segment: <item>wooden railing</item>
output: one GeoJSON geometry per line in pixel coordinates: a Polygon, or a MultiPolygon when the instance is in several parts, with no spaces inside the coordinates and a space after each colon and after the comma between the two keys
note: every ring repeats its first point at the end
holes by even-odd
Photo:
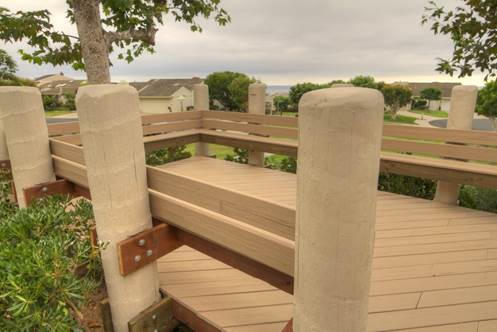
{"type": "MultiPolygon", "coordinates": [[[[497,188],[497,132],[474,131],[421,127],[409,125],[385,124],[383,133],[381,170],[388,172],[493,188],[497,188]]],[[[161,148],[200,142],[210,143],[296,157],[298,149],[298,118],[292,117],[270,116],[231,112],[207,111],[146,115],[142,116],[145,150],[149,152],[161,148]]],[[[78,145],[81,143],[78,132],[79,128],[77,123],[49,125],[49,132],[56,140],[78,145]]]]}

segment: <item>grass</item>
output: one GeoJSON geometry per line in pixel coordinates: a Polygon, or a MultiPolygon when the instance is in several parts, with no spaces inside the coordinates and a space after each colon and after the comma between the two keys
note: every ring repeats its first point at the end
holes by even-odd
{"type": "Polygon", "coordinates": [[[418,114],[421,114],[433,117],[444,118],[448,118],[448,113],[444,111],[430,110],[410,110],[410,112],[418,114]]]}
{"type": "Polygon", "coordinates": [[[417,118],[409,116],[399,115],[396,116],[395,119],[393,119],[391,114],[385,114],[384,117],[384,121],[386,122],[393,123],[412,124],[417,124],[415,123],[417,119],[417,118]]]}
{"type": "MultiPolygon", "coordinates": [[[[231,147],[221,145],[213,144],[209,144],[209,150],[212,155],[214,155],[215,154],[217,159],[222,159],[224,160],[227,155],[232,155],[233,153],[233,148],[231,147]]],[[[187,147],[186,151],[190,152],[193,155],[195,155],[195,144],[188,144],[187,147]]]]}
{"type": "Polygon", "coordinates": [[[45,117],[52,117],[59,116],[72,113],[76,111],[72,111],[66,108],[57,108],[57,109],[46,111],[45,112],[45,117]]]}

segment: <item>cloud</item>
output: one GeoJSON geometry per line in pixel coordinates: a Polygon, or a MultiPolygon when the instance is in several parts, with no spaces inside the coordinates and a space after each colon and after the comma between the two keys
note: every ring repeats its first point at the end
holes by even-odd
{"type": "MultiPolygon", "coordinates": [[[[140,80],[156,77],[181,77],[204,76],[213,71],[224,70],[241,71],[270,83],[282,84],[303,81],[316,81],[323,82],[338,78],[348,78],[358,74],[369,74],[384,80],[434,80],[453,81],[458,79],[435,73],[436,57],[450,57],[452,47],[451,42],[443,37],[433,35],[428,26],[421,26],[421,17],[427,0],[396,1],[386,0],[327,1],[323,0],[273,0],[269,1],[223,0],[222,4],[232,16],[232,23],[225,27],[220,27],[210,21],[203,21],[204,33],[192,33],[187,25],[168,20],[158,33],[156,53],[142,57],[130,65],[116,60],[112,72],[114,79],[140,80]]],[[[65,0],[45,0],[42,5],[53,12],[55,25],[61,29],[74,31],[65,18],[65,0]]],[[[75,76],[82,76],[66,68],[37,67],[27,64],[20,64],[22,74],[30,76],[61,70],[75,76]]],[[[16,9],[32,9],[36,7],[31,0],[16,1],[16,9]]],[[[480,75],[463,81],[481,84],[482,77],[480,75]]],[[[0,0],[0,6],[12,7],[12,1],[0,0]]],[[[454,5],[454,0],[441,0],[442,4],[454,5]]],[[[10,46],[9,50],[19,48],[10,46]]]]}

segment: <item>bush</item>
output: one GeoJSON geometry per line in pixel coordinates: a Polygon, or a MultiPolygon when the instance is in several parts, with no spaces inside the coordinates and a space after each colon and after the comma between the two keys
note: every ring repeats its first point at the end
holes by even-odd
{"type": "Polygon", "coordinates": [[[61,106],[61,105],[57,97],[58,96],[44,95],[42,97],[45,111],[49,111],[57,108],[61,106]]]}
{"type": "Polygon", "coordinates": [[[70,110],[76,110],[75,101],[75,95],[70,93],[65,93],[64,95],[65,103],[64,101],[64,106],[68,108],[70,110]]]}
{"type": "Polygon", "coordinates": [[[184,159],[191,157],[191,153],[186,150],[186,146],[184,144],[183,146],[166,148],[160,149],[147,154],[146,159],[146,164],[153,166],[157,166],[165,164],[171,162],[184,159]]]}
{"type": "Polygon", "coordinates": [[[415,197],[427,199],[433,199],[436,189],[436,181],[409,176],[386,173],[380,173],[378,187],[379,190],[415,197]]]}
{"type": "Polygon", "coordinates": [[[459,205],[469,208],[496,213],[497,213],[497,190],[484,188],[478,188],[473,186],[467,185],[462,186],[459,198],[459,205]]]}
{"type": "Polygon", "coordinates": [[[428,104],[427,100],[421,99],[414,99],[412,102],[412,109],[415,110],[425,110],[428,108],[428,104]]]}
{"type": "Polygon", "coordinates": [[[248,150],[240,148],[234,148],[234,155],[228,154],[227,156],[226,154],[225,160],[239,163],[244,164],[248,164],[248,150]]]}
{"type": "Polygon", "coordinates": [[[51,197],[36,201],[26,209],[17,209],[4,197],[0,202],[1,219],[0,224],[0,295],[0,331],[58,331],[81,330],[73,314],[74,310],[84,305],[87,300],[102,284],[102,271],[98,252],[92,248],[89,236],[93,216],[91,204],[84,199],[74,204],[64,197],[51,197]]]}

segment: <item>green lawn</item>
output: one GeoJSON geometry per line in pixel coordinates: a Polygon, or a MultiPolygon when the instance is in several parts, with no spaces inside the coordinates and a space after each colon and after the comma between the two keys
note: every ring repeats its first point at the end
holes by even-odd
{"type": "Polygon", "coordinates": [[[384,116],[384,120],[385,122],[394,123],[413,124],[415,124],[415,121],[418,120],[414,117],[408,116],[398,115],[393,119],[391,114],[385,114],[384,116]]]}
{"type": "Polygon", "coordinates": [[[423,114],[429,116],[443,118],[448,118],[448,113],[444,111],[425,110],[410,110],[410,112],[418,114],[423,114]]]}
{"type": "MultiPolygon", "coordinates": [[[[213,144],[209,144],[209,150],[211,154],[215,154],[217,159],[223,159],[229,154],[233,154],[233,148],[231,147],[221,145],[213,144]]],[[[193,156],[195,153],[195,144],[190,144],[188,145],[187,146],[187,151],[191,153],[193,156]]]]}
{"type": "Polygon", "coordinates": [[[45,116],[48,117],[53,117],[67,114],[75,112],[65,108],[58,108],[53,110],[47,111],[45,111],[45,116]]]}

